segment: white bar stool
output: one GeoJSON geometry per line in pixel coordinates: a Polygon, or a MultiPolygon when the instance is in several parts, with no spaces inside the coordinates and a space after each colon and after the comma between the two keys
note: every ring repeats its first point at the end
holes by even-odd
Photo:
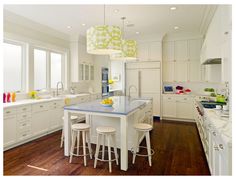
{"type": "Polygon", "coordinates": [[[85,123],[80,123],[76,124],[73,124],[72,127],[72,143],[70,153],[70,159],[69,161],[71,164],[73,156],[83,156],[84,158],[84,166],[88,165],[87,164],[86,157],[88,155],[90,155],[90,159],[92,159],[92,152],[90,140],[90,125],[85,123]],[[79,154],[79,147],[81,147],[80,144],[80,132],[82,133],[82,137],[83,145],[82,144],[83,150],[83,154],[79,154]],[[86,150],[88,147],[89,153],[86,153],[86,150]],[[74,152],[75,148],[77,150],[76,155],[74,152]],[[86,136],[87,138],[87,142],[88,146],[86,146],[86,136]],[[75,147],[76,141],[77,138],[77,147],[75,147]]]}
{"type": "Polygon", "coordinates": [[[96,128],[97,134],[97,139],[96,150],[95,155],[94,168],[96,168],[97,162],[97,160],[109,162],[109,172],[112,172],[112,161],[115,161],[116,159],[116,163],[118,166],[118,157],[116,145],[116,129],[112,127],[107,127],[103,126],[105,127],[98,127],[96,128]],[[106,159],[104,159],[105,151],[105,140],[107,137],[108,153],[108,160],[106,159]],[[99,152],[101,152],[100,150],[101,140],[103,137],[102,149],[102,158],[99,158],[99,152]],[[111,159],[111,153],[113,153],[115,154],[115,158],[113,159],[111,159]],[[113,150],[115,151],[111,151],[111,142],[113,145],[113,150]]]}
{"type": "MultiPolygon", "coordinates": [[[[85,116],[83,116],[71,115],[70,118],[71,125],[77,123],[81,122],[85,120],[85,116]]],[[[64,123],[62,127],[61,142],[60,147],[62,148],[63,147],[64,139],[64,123]]],[[[63,123],[64,121],[64,117],[62,117],[63,123]]]]}
{"type": "Polygon", "coordinates": [[[133,160],[132,162],[134,165],[135,161],[136,155],[139,156],[148,156],[149,164],[149,166],[152,166],[151,156],[154,154],[154,150],[152,149],[151,148],[150,141],[150,137],[149,133],[152,129],[152,126],[150,124],[144,123],[136,123],[138,124],[134,124],[134,128],[136,131],[136,143],[134,148],[131,148],[131,152],[133,153],[133,160]],[[139,146],[139,133],[142,133],[140,132],[144,133],[144,135],[146,139],[146,143],[147,147],[143,146],[139,146]],[[147,154],[141,154],[137,153],[139,148],[143,148],[147,149],[147,154]]]}

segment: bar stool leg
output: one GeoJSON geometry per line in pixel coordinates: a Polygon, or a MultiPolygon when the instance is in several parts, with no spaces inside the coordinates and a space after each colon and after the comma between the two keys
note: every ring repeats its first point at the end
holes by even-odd
{"type": "Polygon", "coordinates": [[[63,147],[64,137],[64,128],[62,128],[61,141],[60,147],[62,148],[63,147]]]}
{"type": "Polygon", "coordinates": [[[137,131],[136,131],[135,135],[136,133],[135,137],[136,135],[135,140],[136,138],[135,143],[136,143],[133,149],[134,153],[133,154],[133,158],[132,162],[134,165],[135,161],[136,155],[139,144],[139,140],[138,135],[139,135],[137,131]]]}
{"type": "Polygon", "coordinates": [[[84,162],[84,166],[88,165],[87,164],[86,159],[86,148],[85,144],[86,146],[85,141],[85,131],[82,131],[83,144],[83,148],[84,162]]]}
{"type": "Polygon", "coordinates": [[[105,134],[103,134],[102,137],[103,137],[102,142],[103,140],[102,145],[103,143],[102,150],[102,160],[104,160],[105,148],[105,134]]]}
{"type": "Polygon", "coordinates": [[[115,154],[116,162],[117,166],[119,164],[118,161],[118,156],[116,144],[116,137],[114,133],[112,136],[111,134],[112,139],[113,143],[112,141],[113,145],[114,152],[115,154]]]}
{"type": "Polygon", "coordinates": [[[70,159],[69,161],[71,164],[73,155],[76,139],[76,132],[74,131],[72,131],[72,141],[70,153],[70,159]]]}
{"type": "Polygon", "coordinates": [[[97,134],[97,138],[96,149],[95,155],[94,168],[96,168],[98,155],[99,154],[100,144],[100,136],[101,135],[97,134]]]}
{"type": "Polygon", "coordinates": [[[90,159],[92,159],[92,153],[91,145],[90,141],[91,143],[90,138],[90,132],[88,131],[86,132],[87,136],[87,142],[90,156],[90,159]]]}
{"type": "Polygon", "coordinates": [[[150,142],[150,138],[149,131],[147,132],[146,133],[145,137],[146,135],[146,140],[148,155],[149,155],[148,158],[149,162],[149,166],[152,166],[151,157],[151,151],[150,142]]]}
{"type": "Polygon", "coordinates": [[[77,155],[79,155],[79,151],[80,139],[80,131],[78,131],[77,138],[77,155]]]}
{"type": "Polygon", "coordinates": [[[109,171],[111,174],[112,170],[112,165],[111,162],[112,164],[111,159],[111,146],[110,142],[111,138],[111,135],[109,135],[107,136],[108,144],[108,149],[109,163],[109,171]]]}

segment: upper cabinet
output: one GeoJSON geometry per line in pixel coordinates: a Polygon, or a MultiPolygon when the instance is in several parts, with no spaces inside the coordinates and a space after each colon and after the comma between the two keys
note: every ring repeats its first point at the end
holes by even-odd
{"type": "Polygon", "coordinates": [[[162,59],[162,46],[161,42],[157,41],[153,41],[155,42],[139,42],[138,45],[138,57],[139,61],[161,61],[162,59]]]}
{"type": "Polygon", "coordinates": [[[201,37],[198,39],[179,40],[173,41],[167,41],[163,42],[163,81],[166,82],[197,82],[201,81],[201,75],[200,56],[200,52],[202,41],[201,37]]]}

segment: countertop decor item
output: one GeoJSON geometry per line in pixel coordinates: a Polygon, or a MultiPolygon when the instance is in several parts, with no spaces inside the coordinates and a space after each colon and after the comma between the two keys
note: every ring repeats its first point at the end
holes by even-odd
{"type": "Polygon", "coordinates": [[[3,93],[3,103],[6,103],[6,93],[3,93]]]}
{"type": "Polygon", "coordinates": [[[38,98],[37,97],[38,92],[36,91],[30,91],[28,94],[30,98],[34,99],[38,98]]]}
{"type": "Polygon", "coordinates": [[[11,102],[11,93],[9,91],[7,94],[7,102],[11,102]]]}
{"type": "Polygon", "coordinates": [[[16,93],[14,91],[11,95],[12,99],[12,102],[15,102],[16,100],[16,93]]]}
{"type": "Polygon", "coordinates": [[[121,51],[121,31],[119,27],[117,26],[110,26],[106,25],[105,20],[105,4],[104,7],[104,24],[102,25],[94,26],[88,29],[87,32],[87,51],[89,54],[108,55],[115,53],[120,53],[121,51]]]}
{"type": "Polygon", "coordinates": [[[113,100],[109,98],[105,98],[107,99],[103,99],[100,104],[105,107],[111,107],[113,104],[113,100]]]}

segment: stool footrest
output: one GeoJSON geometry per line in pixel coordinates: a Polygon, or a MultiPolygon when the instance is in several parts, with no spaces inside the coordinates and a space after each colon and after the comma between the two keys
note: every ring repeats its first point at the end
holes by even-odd
{"type": "MultiPolygon", "coordinates": [[[[98,158],[94,158],[96,159],[104,162],[109,162],[109,160],[110,159],[102,159],[97,157],[98,158]]],[[[117,159],[115,158],[114,158],[110,160],[110,161],[114,161],[117,159]]],[[[111,150],[111,153],[114,154],[115,154],[115,152],[111,150]]],[[[99,151],[98,157],[101,152],[102,154],[102,151],[99,151]]],[[[119,158],[119,156],[117,153],[117,158],[119,158]]],[[[106,152],[108,152],[108,150],[103,151],[106,152]]]]}
{"type": "MultiPolygon", "coordinates": [[[[133,149],[135,148],[131,148],[131,153],[136,155],[139,156],[145,157],[152,156],[155,152],[152,148],[151,150],[151,154],[150,155],[146,154],[135,153],[133,149]]],[[[136,148],[140,148],[147,149],[147,147],[143,146],[139,146],[136,148]]]]}
{"type": "MultiPolygon", "coordinates": [[[[70,155],[77,156],[77,157],[90,155],[91,154],[93,154],[93,152],[89,153],[89,152],[85,154],[86,155],[80,154],[70,153],[70,155]]],[[[84,147],[87,149],[89,149],[89,147],[87,146],[84,147]]],[[[77,147],[74,147],[74,149],[77,149],[77,147]]],[[[84,146],[79,146],[79,148],[82,147],[84,146]]]]}

